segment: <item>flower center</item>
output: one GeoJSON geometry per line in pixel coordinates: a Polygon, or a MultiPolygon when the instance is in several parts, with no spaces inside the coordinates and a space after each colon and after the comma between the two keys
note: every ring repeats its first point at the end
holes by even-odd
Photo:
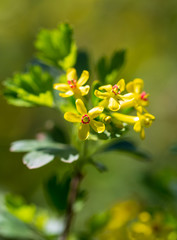
{"type": "Polygon", "coordinates": [[[116,85],[115,84],[112,88],[112,92],[116,95],[121,93],[121,92],[118,86],[116,85]]]}
{"type": "Polygon", "coordinates": [[[146,101],[148,101],[147,95],[145,91],[143,91],[140,96],[141,98],[141,100],[146,101]]]}
{"type": "Polygon", "coordinates": [[[76,88],[77,81],[74,79],[70,80],[67,81],[71,89],[72,88],[76,88]]]}
{"type": "Polygon", "coordinates": [[[88,124],[90,121],[90,117],[86,114],[82,116],[81,121],[83,124],[88,124]]]}
{"type": "Polygon", "coordinates": [[[143,122],[144,124],[142,125],[146,126],[150,126],[152,124],[152,120],[148,117],[145,117],[143,122]]]}

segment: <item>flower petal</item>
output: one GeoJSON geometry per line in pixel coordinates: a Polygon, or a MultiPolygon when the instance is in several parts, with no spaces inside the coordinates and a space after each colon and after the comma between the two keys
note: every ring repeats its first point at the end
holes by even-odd
{"type": "Polygon", "coordinates": [[[124,91],[125,89],[125,80],[124,79],[120,79],[122,80],[118,81],[117,85],[120,90],[120,92],[124,91]]]}
{"type": "Polygon", "coordinates": [[[146,101],[140,99],[140,103],[143,107],[147,107],[149,105],[149,101],[148,100],[146,101]]]}
{"type": "Polygon", "coordinates": [[[108,98],[110,94],[107,92],[101,92],[97,90],[96,89],[94,93],[95,95],[95,96],[101,99],[103,99],[108,98]]]}
{"type": "Polygon", "coordinates": [[[121,99],[126,100],[131,100],[135,98],[135,95],[132,93],[128,93],[120,96],[123,98],[121,99]]]}
{"type": "Polygon", "coordinates": [[[78,86],[82,86],[88,81],[89,77],[89,72],[85,70],[84,70],[81,75],[81,76],[78,81],[77,84],[78,86]]]}
{"type": "Polygon", "coordinates": [[[65,120],[69,121],[70,122],[81,122],[81,115],[74,113],[70,112],[66,112],[64,115],[65,120]]]}
{"type": "Polygon", "coordinates": [[[137,116],[139,112],[140,116],[142,115],[143,111],[143,110],[142,106],[139,106],[136,108],[137,112],[137,116]]]}
{"type": "Polygon", "coordinates": [[[120,109],[129,108],[134,106],[134,101],[135,101],[133,98],[132,100],[124,101],[120,101],[120,109]]]}
{"type": "Polygon", "coordinates": [[[136,78],[136,80],[135,78],[133,82],[134,84],[134,92],[138,94],[140,94],[142,92],[144,85],[144,83],[142,79],[136,78]]]}
{"type": "Polygon", "coordinates": [[[131,82],[127,83],[126,88],[127,92],[132,93],[134,93],[134,85],[132,80],[131,82]]]}
{"type": "Polygon", "coordinates": [[[78,112],[82,115],[87,114],[87,110],[82,100],[81,99],[77,99],[76,102],[76,107],[78,112]]]}
{"type": "Polygon", "coordinates": [[[111,97],[109,100],[108,108],[112,111],[118,111],[120,107],[120,106],[119,102],[115,99],[111,97]]]}
{"type": "Polygon", "coordinates": [[[91,119],[90,124],[91,126],[95,132],[100,133],[104,132],[105,128],[105,127],[104,123],[98,121],[92,120],[91,119]]]}
{"type": "Polygon", "coordinates": [[[101,107],[97,106],[97,107],[92,108],[88,113],[90,117],[94,119],[95,118],[97,117],[103,112],[104,108],[105,107],[101,107]]]}
{"type": "Polygon", "coordinates": [[[89,134],[90,128],[89,124],[81,124],[79,128],[78,135],[81,141],[82,140],[86,140],[88,138],[89,134]]]}
{"type": "Polygon", "coordinates": [[[74,95],[73,91],[70,90],[65,93],[59,93],[59,96],[63,97],[66,98],[64,97],[69,97],[74,95]]]}
{"type": "Polygon", "coordinates": [[[140,136],[142,140],[145,139],[145,132],[144,128],[142,128],[140,134],[140,136]]]}
{"type": "Polygon", "coordinates": [[[71,68],[67,70],[67,80],[75,80],[73,79],[77,80],[77,73],[75,68],[71,68]]]}
{"type": "Polygon", "coordinates": [[[70,88],[68,84],[58,83],[57,83],[53,85],[53,88],[60,91],[67,92],[65,91],[69,90],[69,88],[70,88]]]}
{"type": "Polygon", "coordinates": [[[84,86],[79,87],[80,90],[82,95],[83,96],[87,95],[90,89],[90,86],[88,85],[84,86]]]}
{"type": "Polygon", "coordinates": [[[99,86],[99,90],[104,90],[110,92],[112,89],[112,85],[108,84],[110,85],[104,85],[100,87],[99,86]]]}
{"type": "Polygon", "coordinates": [[[140,121],[137,121],[134,126],[133,128],[135,132],[140,132],[142,128],[141,125],[140,121]]]}
{"type": "Polygon", "coordinates": [[[112,117],[116,119],[118,121],[124,122],[128,124],[134,124],[132,125],[136,124],[136,122],[140,119],[136,116],[132,116],[120,113],[116,112],[118,113],[112,113],[112,117]]]}
{"type": "Polygon", "coordinates": [[[144,113],[145,117],[147,117],[151,119],[151,120],[155,120],[155,116],[149,113],[145,113],[145,115],[144,113]]]}
{"type": "Polygon", "coordinates": [[[109,103],[109,98],[108,98],[106,99],[105,99],[100,102],[99,101],[99,106],[102,107],[107,108],[109,103]]]}

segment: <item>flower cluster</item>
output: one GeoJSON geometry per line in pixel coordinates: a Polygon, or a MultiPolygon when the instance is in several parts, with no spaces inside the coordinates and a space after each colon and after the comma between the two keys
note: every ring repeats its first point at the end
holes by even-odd
{"type": "Polygon", "coordinates": [[[112,240],[122,239],[127,240],[158,240],[176,239],[177,237],[176,227],[172,223],[172,218],[175,222],[173,215],[166,216],[165,212],[161,210],[150,209],[152,211],[147,211],[141,203],[137,201],[133,200],[128,200],[130,201],[119,202],[109,210],[109,218],[108,222],[104,228],[97,234],[96,239],[103,240],[111,239],[112,240]]]}
{"type": "Polygon", "coordinates": [[[84,102],[84,97],[89,93],[90,87],[89,85],[85,85],[89,78],[89,71],[84,70],[78,80],[76,69],[72,68],[68,70],[66,75],[67,83],[60,83],[54,84],[54,89],[58,90],[60,91],[59,95],[64,98],[73,96],[76,100],[75,102],[77,111],[79,114],[71,112],[65,112],[64,117],[68,122],[80,123],[78,135],[81,140],[86,140],[89,136],[90,130],[90,126],[95,132],[100,133],[104,132],[106,128],[104,123],[109,124],[111,120],[114,123],[119,123],[121,122],[132,125],[135,131],[140,133],[140,136],[143,140],[145,137],[145,132],[144,127],[149,127],[152,123],[155,118],[152,114],[148,113],[145,108],[149,103],[149,95],[143,90],[144,84],[142,79],[137,78],[130,82],[126,86],[124,79],[119,80],[114,86],[110,84],[102,86],[98,89],[94,91],[95,96],[100,99],[98,106],[93,107],[91,110],[87,111],[84,102]],[[138,114],[135,116],[129,115],[121,113],[128,108],[134,108],[138,114]],[[126,89],[127,93],[123,94],[126,89]]]}

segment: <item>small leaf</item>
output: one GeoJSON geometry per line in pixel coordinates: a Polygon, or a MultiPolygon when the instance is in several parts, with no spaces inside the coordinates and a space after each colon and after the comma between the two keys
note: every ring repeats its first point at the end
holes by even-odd
{"type": "Polygon", "coordinates": [[[38,57],[43,60],[55,66],[65,70],[75,65],[77,54],[77,50],[75,42],[73,40],[72,35],[72,31],[71,27],[67,24],[63,24],[65,23],[59,25],[57,29],[49,30],[44,29],[39,32],[41,33],[38,34],[35,46],[38,51],[38,57]]]}
{"type": "Polygon", "coordinates": [[[67,70],[69,68],[74,66],[76,61],[77,52],[77,48],[74,42],[73,44],[72,42],[71,46],[71,50],[69,54],[70,55],[68,55],[62,60],[58,61],[58,64],[62,69],[67,70]]]}
{"type": "Polygon", "coordinates": [[[171,150],[173,153],[177,153],[177,144],[174,144],[171,148],[171,150]]]}
{"type": "Polygon", "coordinates": [[[103,163],[95,161],[91,159],[90,160],[89,162],[94,166],[95,166],[98,171],[102,173],[103,172],[107,171],[108,169],[107,168],[103,163]]]}
{"type": "Polygon", "coordinates": [[[62,161],[66,163],[71,163],[79,159],[79,155],[77,150],[73,147],[67,144],[63,144],[55,142],[49,141],[28,140],[21,140],[12,143],[10,150],[14,152],[31,152],[27,154],[26,154],[23,159],[23,163],[30,169],[34,168],[38,168],[45,165],[50,162],[55,158],[53,157],[59,157],[61,161],[62,161]]]}
{"type": "Polygon", "coordinates": [[[61,157],[61,161],[65,162],[66,163],[71,163],[79,159],[79,154],[72,155],[74,154],[70,154],[65,157],[61,157]]]}
{"type": "Polygon", "coordinates": [[[115,151],[120,151],[131,154],[137,157],[145,160],[149,160],[150,159],[149,155],[148,155],[142,151],[137,148],[132,142],[125,140],[117,140],[113,141],[109,144],[108,145],[104,145],[104,147],[95,154],[106,152],[115,151]]]}
{"type": "Polygon", "coordinates": [[[109,62],[108,62],[106,57],[102,57],[98,62],[97,67],[98,76],[100,81],[104,84],[112,84],[116,82],[114,81],[117,81],[118,74],[125,61],[125,50],[119,50],[121,51],[116,51],[112,56],[109,62]]]}
{"type": "Polygon", "coordinates": [[[42,149],[51,147],[59,149],[63,149],[67,148],[68,145],[63,144],[50,141],[36,140],[18,140],[20,141],[16,141],[12,143],[11,144],[10,151],[15,152],[27,152],[31,151],[40,150],[42,149]]]}
{"type": "Polygon", "coordinates": [[[54,175],[44,184],[44,188],[46,192],[48,200],[52,203],[52,205],[61,213],[62,213],[66,210],[67,206],[67,201],[70,185],[71,180],[71,176],[65,176],[61,179],[60,179],[55,175],[54,175]]]}
{"type": "Polygon", "coordinates": [[[31,229],[29,225],[26,224],[9,213],[7,211],[3,210],[0,209],[0,236],[2,236],[6,238],[10,238],[15,239],[13,238],[22,239],[27,239],[36,240],[40,240],[41,238],[38,234],[31,229]]]}
{"type": "Polygon", "coordinates": [[[107,211],[103,212],[102,212],[98,214],[93,215],[90,219],[88,223],[90,231],[92,232],[90,233],[95,233],[99,231],[105,227],[109,221],[110,219],[110,213],[107,211]]]}
{"type": "Polygon", "coordinates": [[[107,68],[106,57],[101,57],[103,58],[100,58],[97,64],[97,68],[98,76],[99,80],[103,83],[105,82],[105,80],[108,70],[107,68]]]}
{"type": "Polygon", "coordinates": [[[30,169],[35,169],[43,166],[47,164],[53,160],[55,156],[50,154],[45,153],[40,151],[33,151],[35,152],[30,152],[23,157],[23,163],[30,169]]]}
{"type": "Polygon", "coordinates": [[[48,73],[44,72],[42,72],[41,68],[38,66],[31,66],[28,71],[30,72],[18,74],[20,73],[15,74],[12,78],[7,79],[4,83],[5,88],[4,90],[4,94],[6,98],[9,103],[17,106],[32,107],[30,106],[42,105],[50,107],[54,106],[53,105],[53,79],[48,73]]]}
{"type": "Polygon", "coordinates": [[[116,51],[113,55],[111,61],[110,67],[109,68],[109,72],[111,72],[115,70],[119,70],[123,65],[125,61],[125,55],[126,51],[124,50],[119,50],[121,51],[116,51]]]}
{"type": "Polygon", "coordinates": [[[158,203],[159,204],[160,202],[164,204],[165,202],[165,205],[167,201],[172,201],[176,202],[177,196],[177,174],[175,169],[170,168],[167,168],[152,172],[148,172],[144,174],[143,175],[142,180],[144,184],[148,189],[149,190],[151,199],[154,198],[158,203]]]}
{"type": "Polygon", "coordinates": [[[94,91],[95,93],[95,90],[99,88],[101,84],[101,82],[97,80],[96,80],[94,81],[93,82],[91,88],[91,96],[92,102],[94,106],[98,105],[99,99],[99,98],[95,96],[94,91]]]}
{"type": "Polygon", "coordinates": [[[52,139],[53,141],[66,144],[70,141],[69,140],[66,135],[66,129],[61,127],[59,127],[55,125],[50,129],[48,131],[48,137],[52,139]]]}
{"type": "Polygon", "coordinates": [[[85,70],[86,70],[90,72],[89,61],[89,57],[87,52],[80,50],[78,52],[77,61],[75,67],[77,69],[77,73],[79,77],[84,69],[85,70]]]}
{"type": "Polygon", "coordinates": [[[57,156],[61,158],[59,159],[63,162],[67,163],[71,163],[79,159],[79,155],[77,150],[71,146],[70,145],[62,144],[64,145],[60,145],[63,147],[59,147],[59,145],[55,147],[56,146],[51,147],[41,148],[40,150],[46,153],[51,154],[55,156],[57,156]]]}

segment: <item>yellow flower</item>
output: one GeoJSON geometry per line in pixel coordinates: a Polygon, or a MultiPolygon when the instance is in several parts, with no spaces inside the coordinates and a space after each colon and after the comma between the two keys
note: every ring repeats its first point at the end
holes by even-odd
{"type": "Polygon", "coordinates": [[[127,84],[126,87],[126,89],[129,93],[129,101],[125,102],[121,102],[121,108],[136,106],[135,107],[141,106],[144,107],[148,105],[149,103],[148,96],[150,95],[148,94],[144,91],[143,92],[144,83],[142,79],[137,78],[127,84]]]}
{"type": "Polygon", "coordinates": [[[81,98],[79,97],[83,96],[87,95],[90,89],[90,87],[89,85],[83,86],[88,80],[89,78],[89,72],[85,70],[82,72],[81,76],[77,81],[77,76],[76,69],[74,68],[69,68],[67,72],[67,84],[63,83],[58,83],[54,84],[54,89],[58,90],[64,93],[60,93],[58,94],[62,97],[69,97],[74,95],[77,98],[81,98]]]}
{"type": "Polygon", "coordinates": [[[101,133],[105,130],[105,126],[102,122],[96,121],[93,119],[97,117],[103,112],[104,108],[98,106],[93,108],[89,111],[87,113],[87,110],[82,100],[81,99],[77,99],[76,102],[76,107],[79,114],[74,113],[70,112],[66,112],[64,115],[64,117],[67,121],[72,122],[76,122],[80,123],[79,131],[78,133],[79,137],[81,140],[85,140],[88,138],[90,130],[90,125],[93,129],[93,130],[99,133],[101,133]]]}
{"type": "Polygon", "coordinates": [[[113,86],[109,84],[110,85],[106,85],[99,87],[99,90],[106,90],[103,92],[96,90],[95,89],[95,94],[98,98],[103,99],[99,104],[100,106],[107,107],[112,111],[118,111],[120,107],[120,100],[124,100],[124,98],[121,94],[121,92],[125,90],[125,83],[124,79],[121,79],[118,83],[113,86]]]}
{"type": "Polygon", "coordinates": [[[111,117],[110,116],[105,114],[106,113],[102,113],[101,115],[100,113],[100,118],[103,122],[108,123],[112,122],[111,121],[111,117]]]}
{"type": "Polygon", "coordinates": [[[142,140],[143,139],[145,138],[145,132],[144,127],[149,127],[151,126],[153,121],[155,120],[155,116],[154,116],[151,114],[147,112],[143,114],[143,110],[142,107],[138,107],[138,110],[137,115],[139,119],[138,120],[135,124],[133,129],[137,132],[140,132],[140,136],[142,140]]]}
{"type": "Polygon", "coordinates": [[[133,129],[137,132],[140,132],[140,136],[142,140],[143,139],[145,138],[145,132],[144,127],[149,127],[151,126],[153,121],[155,120],[155,116],[152,115],[147,112],[143,114],[143,109],[142,107],[138,107],[137,116],[129,116],[124,114],[118,113],[113,113],[112,116],[116,120],[124,122],[128,124],[134,125],[133,129]]]}

